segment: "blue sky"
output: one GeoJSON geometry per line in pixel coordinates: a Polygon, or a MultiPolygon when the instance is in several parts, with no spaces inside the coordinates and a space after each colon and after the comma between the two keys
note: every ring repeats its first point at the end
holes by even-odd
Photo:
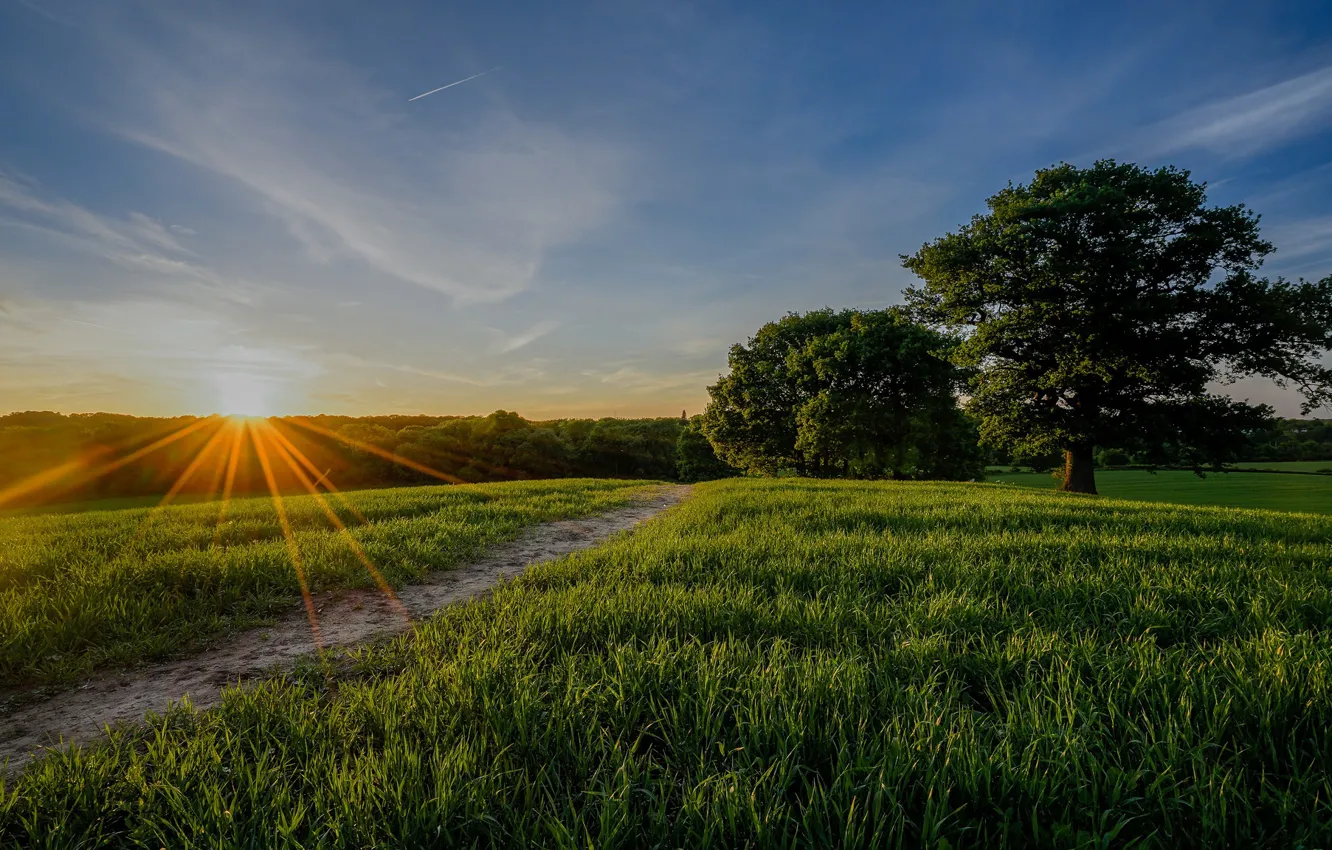
{"type": "MultiPolygon", "coordinates": [[[[897,257],[968,219],[994,191],[1058,160],[1087,164],[1100,156],[1185,167],[1212,186],[1211,200],[1255,207],[1277,249],[1265,272],[1319,278],[1332,270],[1332,7],[1325,2],[1230,2],[634,3],[132,2],[128,0],[0,0],[0,409],[108,410],[145,414],[228,412],[483,413],[503,406],[533,417],[697,413],[732,344],[788,310],[895,304],[910,279],[897,257]],[[416,101],[414,95],[499,66],[495,71],[416,101]]],[[[1295,398],[1257,381],[1230,390],[1294,415],[1295,398]]]]}

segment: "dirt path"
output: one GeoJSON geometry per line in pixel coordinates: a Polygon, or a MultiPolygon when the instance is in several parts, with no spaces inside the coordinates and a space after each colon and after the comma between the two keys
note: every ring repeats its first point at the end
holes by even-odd
{"type": "MultiPolygon", "coordinates": [[[[0,763],[7,763],[9,772],[19,768],[40,748],[62,742],[84,742],[98,736],[108,724],[139,721],[148,711],[161,711],[187,694],[195,707],[205,708],[218,703],[223,688],[291,665],[297,658],[317,651],[304,607],[297,606],[272,627],[243,632],[224,644],[196,655],[131,673],[96,676],[78,688],[26,706],[0,720],[0,763]]],[[[667,486],[651,491],[648,499],[606,514],[545,524],[529,529],[516,540],[496,547],[479,560],[432,574],[423,582],[398,589],[399,608],[374,589],[345,591],[316,598],[323,648],[345,647],[406,630],[409,619],[423,618],[445,605],[482,594],[504,577],[514,577],[532,563],[548,561],[597,544],[611,535],[630,528],[679,502],[689,492],[685,486],[667,486]]]]}

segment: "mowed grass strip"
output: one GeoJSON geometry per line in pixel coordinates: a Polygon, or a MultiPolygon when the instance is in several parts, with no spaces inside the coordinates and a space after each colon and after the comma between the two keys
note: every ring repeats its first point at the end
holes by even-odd
{"type": "Polygon", "coordinates": [[[1109,501],[990,485],[733,481],[698,486],[692,499],[628,537],[532,570],[482,601],[447,609],[412,635],[356,653],[330,685],[326,670],[229,693],[215,711],[177,710],[97,746],[58,752],[30,766],[0,797],[0,838],[22,846],[388,847],[393,846],[702,847],[1107,847],[1328,846],[1332,841],[1332,520],[1325,517],[1109,501]]]}
{"type": "MultiPolygon", "coordinates": [[[[1210,473],[1201,478],[1192,472],[1180,470],[1164,470],[1153,473],[1142,470],[1098,470],[1096,474],[1097,489],[1102,496],[1118,499],[1328,514],[1332,514],[1332,476],[1234,472],[1210,473]]],[[[988,480],[1002,484],[1053,490],[1060,483],[1047,473],[1012,472],[992,472],[987,475],[988,480]]],[[[1324,462],[1320,467],[1332,465],[1324,462]]]]}
{"type": "MultiPolygon", "coordinates": [[[[264,497],[231,501],[219,526],[220,503],[172,506],[158,512],[146,509],[0,519],[0,685],[66,684],[104,665],[126,665],[190,651],[227,631],[257,624],[300,599],[300,587],[272,501],[264,497]]],[[[397,586],[455,564],[533,524],[605,511],[626,504],[644,482],[570,480],[358,491],[344,494],[351,511],[335,496],[327,500],[389,584],[397,586]]],[[[313,498],[284,498],[311,591],[374,586],[373,578],[313,498]]]]}

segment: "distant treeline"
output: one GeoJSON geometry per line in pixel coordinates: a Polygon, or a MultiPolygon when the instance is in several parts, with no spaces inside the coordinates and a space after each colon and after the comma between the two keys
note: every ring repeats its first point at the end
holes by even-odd
{"type": "Polygon", "coordinates": [[[26,492],[3,507],[103,498],[165,494],[175,487],[182,496],[221,492],[228,478],[236,495],[266,492],[268,487],[256,436],[268,447],[269,470],[283,492],[302,492],[305,480],[330,482],[340,489],[445,482],[479,482],[538,478],[593,477],[697,480],[734,474],[715,455],[695,423],[683,418],[528,420],[502,409],[484,417],[397,416],[276,418],[240,430],[232,420],[185,417],[162,419],[100,413],[66,415],[50,412],[23,412],[0,416],[0,494],[21,486],[26,492]],[[300,474],[286,458],[298,459],[300,474]]]}
{"type": "MultiPolygon", "coordinates": [[[[1238,451],[1233,464],[1308,461],[1332,461],[1332,419],[1276,418],[1268,429],[1253,431],[1245,434],[1245,443],[1238,451]]],[[[1160,464],[1162,460],[1159,454],[1154,457],[1131,447],[1127,448],[1102,448],[1095,454],[1098,466],[1107,467],[1150,464],[1160,464]]],[[[993,465],[1008,465],[1032,467],[1042,470],[1053,468],[1064,462],[1055,454],[1037,457],[1015,455],[991,451],[987,461],[993,465]]],[[[1190,465],[1183,459],[1173,459],[1166,456],[1163,461],[1168,466],[1172,461],[1184,466],[1190,465]]]]}

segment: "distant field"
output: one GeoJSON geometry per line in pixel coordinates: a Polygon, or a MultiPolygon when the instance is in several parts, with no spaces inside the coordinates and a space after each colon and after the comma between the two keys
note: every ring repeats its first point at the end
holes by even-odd
{"type": "MultiPolygon", "coordinates": [[[[185,651],[229,630],[254,625],[300,598],[300,587],[272,501],[266,498],[232,500],[220,525],[221,502],[170,507],[0,518],[0,686],[67,682],[99,666],[132,664],[185,651]]],[[[387,582],[394,586],[455,563],[533,523],[603,511],[626,503],[646,483],[587,479],[357,491],[346,495],[352,511],[333,498],[328,502],[387,582]]],[[[374,586],[373,576],[311,497],[284,498],[311,590],[374,586]]]]}
{"type": "Polygon", "coordinates": [[[0,843],[29,847],[121,844],[130,846],[971,847],[1325,847],[1332,840],[1332,518],[1094,499],[990,485],[736,480],[701,485],[683,506],[608,545],[535,568],[482,601],[447,609],[409,636],[357,653],[328,682],[320,671],[229,695],[214,712],[179,709],[147,728],[117,731],[106,745],[51,756],[33,765],[0,794],[0,843]]]}
{"type": "MultiPolygon", "coordinates": [[[[1284,475],[1257,473],[1209,473],[1203,479],[1188,471],[1098,470],[1096,474],[1097,489],[1101,495],[1112,498],[1188,504],[1332,514],[1332,476],[1284,475]]],[[[987,475],[987,480],[1001,484],[1044,489],[1056,489],[1059,483],[1049,474],[1000,472],[987,475]]]]}
{"type": "Polygon", "coordinates": [[[1270,469],[1282,471],[1315,472],[1322,470],[1332,470],[1332,459],[1322,461],[1272,462],[1261,462],[1241,463],[1233,464],[1237,468],[1270,469]]]}

